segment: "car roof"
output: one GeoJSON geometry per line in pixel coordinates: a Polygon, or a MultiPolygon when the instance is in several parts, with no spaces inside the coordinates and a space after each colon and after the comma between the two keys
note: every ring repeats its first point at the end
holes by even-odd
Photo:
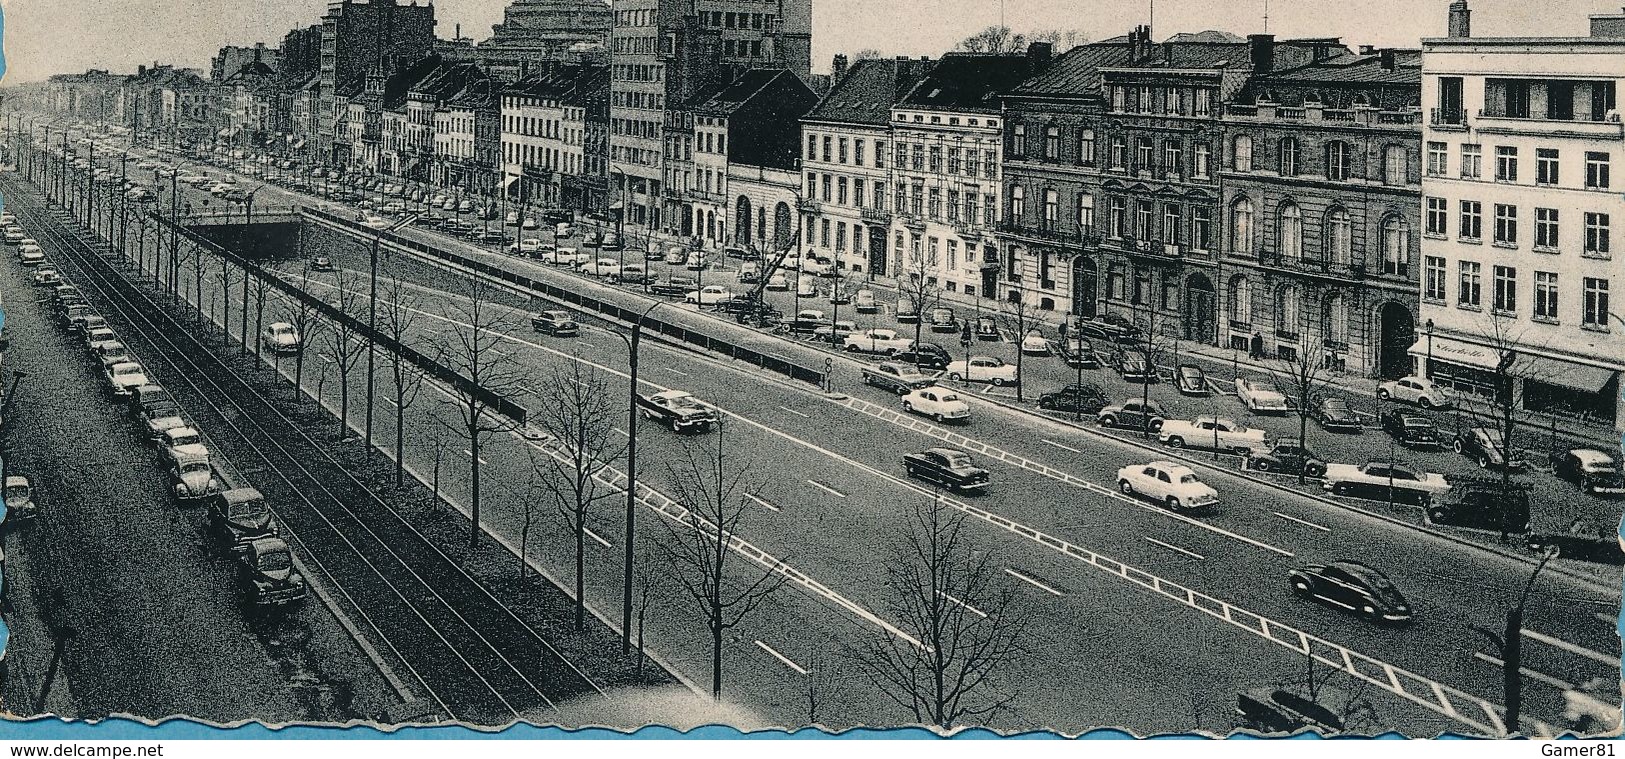
{"type": "Polygon", "coordinates": [[[926,452],[941,455],[946,457],[965,456],[970,455],[963,451],[956,449],[941,447],[935,447],[927,450],[926,452]]]}
{"type": "Polygon", "coordinates": [[[1146,466],[1156,467],[1165,471],[1172,475],[1195,474],[1194,470],[1185,465],[1166,460],[1155,460],[1148,463],[1146,466]]]}
{"type": "Polygon", "coordinates": [[[1597,463],[1615,463],[1615,458],[1606,452],[1597,449],[1589,448],[1579,448],[1568,451],[1572,455],[1581,462],[1590,464],[1597,463]]]}
{"type": "Polygon", "coordinates": [[[5,476],[4,486],[8,488],[20,486],[29,486],[30,483],[27,477],[13,475],[13,476],[5,476]]]}
{"type": "Polygon", "coordinates": [[[1340,560],[1331,562],[1327,566],[1341,569],[1356,577],[1369,581],[1380,578],[1387,579],[1383,573],[1368,565],[1354,560],[1340,560]]]}
{"type": "Polygon", "coordinates": [[[668,390],[657,393],[651,397],[672,399],[673,398],[690,397],[693,395],[687,391],[677,390],[668,390]]]}

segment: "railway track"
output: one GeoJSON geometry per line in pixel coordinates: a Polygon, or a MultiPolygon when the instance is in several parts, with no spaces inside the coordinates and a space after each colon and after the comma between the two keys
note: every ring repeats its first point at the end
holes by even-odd
{"type": "Polygon", "coordinates": [[[318,571],[324,584],[359,611],[363,627],[404,665],[433,711],[455,721],[498,726],[515,721],[548,721],[567,698],[605,698],[598,685],[416,529],[408,519],[373,494],[246,379],[201,343],[191,328],[128,279],[64,209],[49,207],[41,196],[9,178],[5,204],[51,253],[55,262],[78,270],[74,283],[98,296],[126,345],[134,338],[145,345],[141,353],[149,370],[158,369],[166,387],[184,399],[197,422],[240,468],[257,470],[253,479],[309,565],[318,571]]]}

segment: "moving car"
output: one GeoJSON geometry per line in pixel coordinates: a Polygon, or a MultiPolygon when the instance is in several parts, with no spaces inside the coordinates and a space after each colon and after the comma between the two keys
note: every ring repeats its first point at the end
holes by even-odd
{"type": "Polygon", "coordinates": [[[265,350],[277,355],[290,355],[297,354],[301,351],[303,346],[301,336],[293,324],[286,322],[275,322],[265,327],[261,335],[261,344],[265,350]]]}
{"type": "Polygon", "coordinates": [[[969,405],[952,389],[933,386],[915,390],[904,396],[902,400],[902,408],[907,412],[929,417],[939,424],[949,420],[958,421],[968,420],[970,415],[969,405]]]}
{"type": "Polygon", "coordinates": [[[888,390],[899,395],[907,395],[916,390],[935,385],[935,377],[922,373],[914,364],[892,361],[887,361],[874,366],[867,366],[860,368],[864,384],[888,390]]]}
{"type": "Polygon", "coordinates": [[[640,395],[638,404],[643,417],[670,427],[675,432],[694,430],[704,432],[712,428],[718,419],[715,409],[687,392],[678,390],[667,390],[646,396],[640,395]]]}
{"type": "Polygon", "coordinates": [[[1315,414],[1316,421],[1325,429],[1329,431],[1344,431],[1357,433],[1362,431],[1364,426],[1360,416],[1354,412],[1345,399],[1338,397],[1328,397],[1321,400],[1317,407],[1315,414]]]}
{"type": "Polygon", "coordinates": [[[1517,454],[1509,458],[1502,449],[1500,432],[1486,427],[1475,427],[1459,433],[1454,437],[1451,446],[1452,450],[1473,460],[1482,469],[1504,469],[1512,471],[1522,471],[1527,465],[1517,454]]]}
{"type": "Polygon", "coordinates": [[[1100,389],[1092,385],[1073,383],[1051,392],[1041,395],[1037,402],[1040,409],[1050,411],[1062,411],[1067,413],[1095,415],[1107,406],[1108,399],[1100,389]]]}
{"type": "Polygon", "coordinates": [[[1289,580],[1293,593],[1299,597],[1313,599],[1361,616],[1373,622],[1404,623],[1413,619],[1413,613],[1409,602],[1383,573],[1361,562],[1344,560],[1323,564],[1310,564],[1289,571],[1289,580]]]}
{"type": "Polygon", "coordinates": [[[310,270],[317,272],[330,272],[335,269],[329,257],[324,255],[317,255],[311,259],[310,270]]]}
{"type": "Polygon", "coordinates": [[[948,448],[933,448],[921,452],[904,455],[904,466],[908,475],[958,492],[978,492],[987,488],[991,482],[988,471],[975,465],[970,455],[962,451],[948,448]]]}
{"type": "Polygon", "coordinates": [[[1549,463],[1556,477],[1575,484],[1584,492],[1599,496],[1616,496],[1625,494],[1625,480],[1614,457],[1600,450],[1592,448],[1576,448],[1565,451],[1555,452],[1549,455],[1549,463]]]}
{"type": "Polygon", "coordinates": [[[1531,515],[1529,499],[1530,486],[1518,482],[1506,483],[1488,479],[1457,482],[1448,495],[1429,506],[1424,512],[1427,523],[1495,532],[1505,531],[1508,535],[1528,533],[1530,526],[1531,515]]]}
{"type": "Polygon", "coordinates": [[[1019,384],[1016,366],[996,357],[974,356],[967,359],[950,362],[945,369],[947,378],[954,381],[989,383],[996,387],[1019,384]]]}
{"type": "Polygon", "coordinates": [[[1195,397],[1205,397],[1212,394],[1212,390],[1202,369],[1194,364],[1182,364],[1175,368],[1174,374],[1175,388],[1183,395],[1195,397]]]}
{"type": "Polygon", "coordinates": [[[18,520],[25,520],[34,518],[38,513],[38,506],[33,497],[30,480],[25,476],[9,475],[4,478],[4,491],[3,496],[6,512],[5,519],[18,520]]]}
{"type": "Polygon", "coordinates": [[[1108,428],[1127,429],[1157,433],[1162,429],[1168,416],[1165,410],[1154,400],[1148,402],[1138,398],[1130,398],[1119,404],[1110,405],[1100,410],[1097,416],[1097,424],[1108,428]]]}
{"type": "Polygon", "coordinates": [[[1231,419],[1211,416],[1200,416],[1193,420],[1169,420],[1164,422],[1159,433],[1159,442],[1174,448],[1190,447],[1245,455],[1252,451],[1269,450],[1272,446],[1267,432],[1261,429],[1247,427],[1231,419]]]}
{"type": "Polygon", "coordinates": [[[1394,409],[1385,413],[1382,418],[1382,429],[1394,437],[1401,445],[1414,448],[1433,448],[1443,445],[1438,432],[1430,418],[1401,409],[1394,409]]]}
{"type": "Polygon", "coordinates": [[[898,335],[893,329],[869,329],[847,336],[842,343],[846,351],[890,356],[913,348],[913,340],[898,335]]]}
{"type": "Polygon", "coordinates": [[[1449,389],[1426,378],[1411,376],[1380,384],[1377,393],[1380,400],[1393,400],[1416,404],[1427,409],[1450,407],[1454,402],[1454,395],[1449,389]]]}
{"type": "Polygon", "coordinates": [[[1249,452],[1244,462],[1244,468],[1262,472],[1277,472],[1296,476],[1300,474],[1306,477],[1320,477],[1325,473],[1327,464],[1325,460],[1303,445],[1299,439],[1292,437],[1284,437],[1277,440],[1269,450],[1249,452]]]}
{"type": "Polygon", "coordinates": [[[567,312],[560,310],[546,310],[530,314],[530,320],[534,331],[558,337],[563,336],[576,336],[579,332],[579,326],[567,312]]]}
{"type": "Polygon", "coordinates": [[[1265,381],[1256,381],[1243,378],[1236,378],[1235,385],[1237,397],[1250,412],[1257,414],[1286,414],[1290,409],[1286,396],[1276,389],[1273,383],[1265,381]]]}
{"type": "Polygon", "coordinates": [[[1206,513],[1218,505],[1218,491],[1200,480],[1191,468],[1168,461],[1154,461],[1149,463],[1124,466],[1117,471],[1118,489],[1125,495],[1145,498],[1165,506],[1168,510],[1178,513],[1206,513]]]}
{"type": "Polygon", "coordinates": [[[1418,505],[1425,505],[1450,493],[1451,485],[1443,475],[1420,471],[1399,463],[1377,461],[1361,465],[1341,464],[1328,464],[1324,476],[1323,489],[1336,495],[1350,496],[1376,500],[1387,500],[1418,505]]]}
{"type": "Polygon", "coordinates": [[[687,293],[684,298],[685,303],[701,305],[713,305],[733,297],[733,293],[727,288],[715,285],[711,285],[687,293]]]}

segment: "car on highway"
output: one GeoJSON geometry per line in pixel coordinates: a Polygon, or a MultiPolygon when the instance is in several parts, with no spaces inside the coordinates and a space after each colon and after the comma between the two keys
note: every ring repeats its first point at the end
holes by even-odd
{"type": "Polygon", "coordinates": [[[279,530],[262,493],[249,486],[220,491],[207,499],[206,512],[211,531],[219,541],[228,547],[238,549],[245,544],[261,537],[278,535],[279,530]]]}
{"type": "Polygon", "coordinates": [[[19,259],[23,266],[37,266],[46,263],[46,257],[42,249],[36,245],[29,245],[25,244],[19,247],[19,259]]]}
{"type": "Polygon", "coordinates": [[[1548,462],[1556,478],[1575,484],[1583,492],[1598,496],[1616,496],[1625,495],[1625,479],[1614,456],[1594,448],[1574,448],[1549,454],[1548,462]]]}
{"type": "Polygon", "coordinates": [[[1378,386],[1377,397],[1382,400],[1392,400],[1415,404],[1427,409],[1451,407],[1455,401],[1455,394],[1446,387],[1426,378],[1410,376],[1400,379],[1382,383],[1378,386]]]}
{"type": "Polygon", "coordinates": [[[1019,384],[1016,365],[1004,362],[1001,358],[986,356],[973,356],[966,359],[951,361],[944,370],[948,380],[972,383],[988,383],[996,387],[1019,384]]]}
{"type": "Polygon", "coordinates": [[[1346,400],[1340,397],[1332,396],[1321,399],[1315,410],[1315,419],[1320,426],[1328,431],[1360,433],[1364,427],[1362,419],[1350,406],[1346,400]]]}
{"type": "Polygon", "coordinates": [[[209,450],[206,446],[199,431],[189,426],[166,429],[160,441],[160,447],[164,455],[172,462],[188,457],[197,457],[206,459],[209,455],[209,450]]]}
{"type": "Polygon", "coordinates": [[[687,293],[684,297],[685,303],[707,306],[716,304],[733,297],[733,293],[726,287],[715,285],[710,285],[687,293]]]}
{"type": "Polygon", "coordinates": [[[1034,330],[1028,332],[1022,339],[1019,349],[1022,354],[1029,356],[1047,357],[1053,355],[1052,343],[1040,332],[1034,330]]]}
{"type": "Polygon", "coordinates": [[[223,489],[223,485],[206,456],[186,456],[173,461],[169,469],[173,493],[176,499],[182,501],[193,501],[211,496],[223,489]]]}
{"type": "Polygon", "coordinates": [[[849,335],[843,341],[843,346],[846,351],[857,353],[863,353],[890,356],[913,348],[913,340],[899,335],[896,331],[889,329],[873,328],[849,335]]]}
{"type": "Polygon", "coordinates": [[[1037,402],[1039,408],[1048,411],[1058,411],[1075,414],[1086,414],[1094,416],[1107,406],[1109,401],[1104,392],[1094,385],[1073,383],[1061,388],[1041,395],[1037,402]]]}
{"type": "Polygon", "coordinates": [[[1487,427],[1474,427],[1457,433],[1450,444],[1452,450],[1471,459],[1482,469],[1504,469],[1512,471],[1523,471],[1526,467],[1526,462],[1515,452],[1509,459],[1502,445],[1500,432],[1487,427]]]}
{"type": "Polygon", "coordinates": [[[145,426],[147,440],[155,444],[165,439],[167,432],[173,429],[192,426],[190,421],[185,416],[179,406],[172,401],[166,401],[148,406],[141,412],[140,419],[145,426]]]}
{"type": "Polygon", "coordinates": [[[1403,623],[1412,621],[1414,614],[1410,603],[1386,575],[1364,563],[1350,560],[1343,560],[1322,564],[1308,564],[1289,571],[1289,582],[1292,592],[1299,597],[1319,601],[1348,612],[1357,614],[1372,622],[1403,623]]]}
{"type": "Polygon", "coordinates": [[[856,312],[862,314],[870,314],[879,313],[880,307],[873,291],[868,289],[859,289],[854,293],[852,302],[856,312]]]}
{"type": "Polygon", "coordinates": [[[294,565],[290,547],[281,537],[265,536],[245,542],[236,553],[239,581],[239,585],[248,601],[260,609],[279,608],[302,601],[309,595],[305,580],[294,565]]]}
{"type": "Polygon", "coordinates": [[[1176,390],[1182,395],[1194,397],[1205,397],[1212,394],[1212,389],[1202,369],[1195,364],[1179,364],[1174,371],[1174,382],[1176,390]]]}
{"type": "Polygon", "coordinates": [[[1304,445],[1297,437],[1283,437],[1276,440],[1273,445],[1267,450],[1249,452],[1243,462],[1244,468],[1262,472],[1272,472],[1314,478],[1322,476],[1325,472],[1327,464],[1326,460],[1304,445]]]}
{"type": "Polygon", "coordinates": [[[1140,398],[1129,398],[1120,403],[1104,407],[1097,413],[1097,423],[1102,427],[1159,433],[1169,416],[1156,400],[1146,401],[1140,398]]]}
{"type": "Polygon", "coordinates": [[[1407,448],[1437,448],[1443,444],[1436,426],[1430,418],[1401,409],[1393,409],[1384,413],[1381,420],[1382,428],[1398,442],[1407,448]]]}
{"type": "Polygon", "coordinates": [[[298,354],[303,348],[302,338],[297,328],[293,324],[286,322],[273,322],[265,327],[261,333],[260,340],[262,349],[276,355],[291,355],[298,354]]]}
{"type": "Polygon", "coordinates": [[[1234,383],[1237,397],[1251,413],[1281,415],[1286,414],[1291,408],[1285,395],[1279,391],[1273,383],[1266,381],[1250,380],[1246,378],[1237,378],[1234,383]]]}
{"type": "Polygon", "coordinates": [[[334,267],[330,258],[324,255],[316,255],[311,260],[310,267],[311,271],[318,272],[329,272],[334,271],[334,267]]]}
{"type": "Polygon", "coordinates": [[[952,333],[960,331],[960,324],[952,308],[946,307],[935,307],[925,316],[930,330],[935,333],[952,333]]]}
{"type": "Polygon", "coordinates": [[[1622,551],[1616,530],[1602,530],[1582,520],[1575,520],[1566,533],[1544,534],[1531,534],[1525,537],[1525,543],[1532,552],[1582,561],[1613,565],[1625,564],[1625,556],[1622,551]]]}
{"type": "Polygon", "coordinates": [[[530,319],[533,331],[548,334],[556,337],[575,336],[579,333],[579,326],[569,313],[561,310],[546,310],[532,313],[530,319]]]}
{"type": "Polygon", "coordinates": [[[946,388],[932,386],[915,390],[903,396],[901,404],[904,411],[928,417],[939,423],[950,421],[968,421],[970,414],[970,407],[956,391],[946,388]]]}
{"type": "Polygon", "coordinates": [[[945,369],[952,359],[946,349],[939,345],[932,343],[921,343],[911,350],[900,352],[891,357],[896,361],[926,369],[938,371],[945,369]]]}
{"type": "Polygon", "coordinates": [[[898,395],[907,395],[913,391],[935,385],[935,375],[927,375],[913,364],[896,361],[888,361],[872,366],[860,367],[861,375],[865,384],[887,390],[898,395]]]}
{"type": "Polygon", "coordinates": [[[703,432],[708,431],[718,422],[718,415],[715,408],[701,401],[690,393],[679,390],[667,390],[645,396],[639,395],[638,405],[642,414],[646,418],[668,426],[674,432],[696,431],[703,432]]]}
{"type": "Polygon", "coordinates": [[[1153,461],[1145,464],[1133,464],[1120,468],[1117,473],[1118,489],[1126,496],[1144,498],[1162,505],[1169,510],[1178,513],[1209,513],[1219,504],[1218,493],[1214,488],[1202,482],[1190,467],[1167,461],[1153,461]]]}
{"type": "Polygon", "coordinates": [[[987,470],[977,466],[969,454],[955,449],[945,448],[932,448],[925,451],[904,455],[904,465],[907,475],[957,492],[974,493],[984,491],[990,484],[990,476],[987,470]]]}
{"type": "Polygon", "coordinates": [[[1268,433],[1261,429],[1248,427],[1231,419],[1209,415],[1199,416],[1192,420],[1166,420],[1158,433],[1160,442],[1172,448],[1196,448],[1244,455],[1252,451],[1269,450],[1272,446],[1268,433]]]}
{"type": "Polygon", "coordinates": [[[1454,482],[1450,493],[1427,507],[1424,512],[1426,522],[1430,524],[1465,528],[1499,533],[1504,530],[1508,534],[1526,534],[1530,528],[1531,514],[1529,496],[1531,489],[1527,484],[1487,478],[1454,482]]]}
{"type": "Polygon", "coordinates": [[[697,283],[693,278],[679,275],[649,284],[649,292],[654,294],[669,297],[683,296],[695,290],[697,283]]]}
{"type": "Polygon", "coordinates": [[[1327,465],[1322,486],[1324,490],[1336,495],[1364,498],[1370,500],[1385,500],[1416,505],[1426,505],[1448,494],[1452,486],[1443,475],[1419,470],[1404,464],[1384,461],[1375,461],[1360,465],[1331,463],[1327,465]]]}
{"type": "Polygon", "coordinates": [[[127,361],[107,367],[106,374],[106,381],[110,392],[116,397],[128,397],[137,388],[150,383],[141,364],[131,361],[127,361]]]}

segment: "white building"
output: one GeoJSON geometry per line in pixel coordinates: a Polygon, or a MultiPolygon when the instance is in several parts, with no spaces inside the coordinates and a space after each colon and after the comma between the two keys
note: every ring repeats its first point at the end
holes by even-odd
{"type": "Polygon", "coordinates": [[[1450,37],[1424,40],[1423,103],[1431,110],[1424,136],[1422,336],[1410,350],[1422,372],[1478,394],[1493,393],[1499,364],[1509,362],[1520,407],[1534,411],[1581,412],[1625,430],[1625,413],[1621,413],[1618,373],[1625,369],[1625,328],[1613,314],[1616,275],[1614,222],[1625,223],[1625,174],[1615,180],[1613,168],[1625,168],[1625,131],[1615,98],[1625,75],[1625,15],[1593,16],[1591,36],[1575,38],[1471,38],[1467,2],[1451,5],[1450,37]]]}

